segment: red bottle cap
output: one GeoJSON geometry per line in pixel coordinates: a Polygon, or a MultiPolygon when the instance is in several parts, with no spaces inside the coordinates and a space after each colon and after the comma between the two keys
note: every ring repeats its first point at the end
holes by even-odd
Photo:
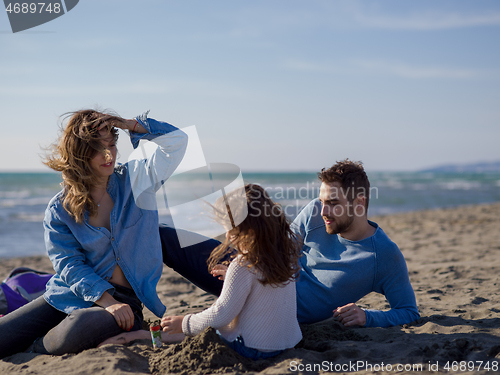
{"type": "Polygon", "coordinates": [[[161,326],[159,325],[155,325],[157,326],[151,326],[150,329],[152,331],[157,331],[161,329],[161,326]]]}

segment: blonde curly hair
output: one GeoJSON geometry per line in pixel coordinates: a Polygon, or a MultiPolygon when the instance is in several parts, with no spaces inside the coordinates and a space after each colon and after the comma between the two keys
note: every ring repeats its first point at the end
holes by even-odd
{"type": "Polygon", "coordinates": [[[63,122],[67,120],[66,125],[61,127],[61,133],[58,141],[49,148],[49,153],[42,162],[53,170],[61,172],[63,181],[61,185],[64,191],[63,200],[63,205],[65,209],[74,219],[78,223],[83,223],[85,211],[88,210],[90,216],[97,215],[97,204],[90,194],[91,188],[97,185],[98,180],[89,162],[100,152],[105,155],[110,152],[101,143],[102,136],[98,129],[104,122],[105,126],[101,129],[108,131],[117,141],[118,132],[114,125],[118,123],[124,123],[123,119],[113,114],[108,114],[89,109],[66,113],[63,122]]]}

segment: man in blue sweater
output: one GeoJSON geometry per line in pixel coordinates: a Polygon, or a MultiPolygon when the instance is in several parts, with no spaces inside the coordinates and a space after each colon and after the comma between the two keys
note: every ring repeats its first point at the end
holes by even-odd
{"type": "MultiPolygon", "coordinates": [[[[320,198],[312,201],[301,211],[292,224],[292,228],[303,240],[303,255],[300,260],[301,270],[296,284],[297,292],[297,314],[300,323],[314,323],[334,316],[345,326],[385,327],[409,323],[419,318],[414,292],[410,283],[405,260],[397,245],[392,242],[378,225],[366,219],[369,200],[370,184],[361,164],[345,160],[318,174],[321,181],[320,198]],[[372,291],[384,294],[391,306],[390,311],[363,310],[354,303],[372,291]]],[[[223,283],[208,272],[206,261],[211,252],[220,242],[211,240],[181,249],[175,230],[165,225],[160,226],[164,263],[207,292],[219,296],[223,283]]]]}
{"type": "Polygon", "coordinates": [[[345,326],[385,327],[409,323],[419,318],[414,292],[410,283],[405,260],[397,245],[392,242],[377,224],[367,219],[370,187],[369,181],[361,164],[346,160],[337,163],[329,169],[324,169],[317,175],[321,181],[320,196],[308,204],[299,214],[294,221],[294,229],[304,241],[300,275],[297,284],[298,322],[310,323],[326,319],[333,315],[345,326]],[[354,303],[372,291],[385,295],[391,306],[390,311],[363,310],[354,303]]]}

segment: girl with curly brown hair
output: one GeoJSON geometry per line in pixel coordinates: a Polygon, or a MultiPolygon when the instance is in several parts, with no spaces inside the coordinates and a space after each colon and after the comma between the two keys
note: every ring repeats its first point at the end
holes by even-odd
{"type": "Polygon", "coordinates": [[[164,317],[161,322],[164,332],[171,334],[183,333],[187,335],[196,335],[208,327],[215,328],[224,342],[243,356],[254,359],[267,358],[278,355],[287,348],[292,348],[303,338],[297,321],[296,304],[295,279],[298,275],[298,259],[300,255],[300,242],[290,229],[289,223],[280,205],[273,202],[265,190],[258,185],[248,184],[242,189],[238,189],[219,200],[215,207],[217,217],[227,229],[226,240],[213,251],[209,259],[209,268],[214,276],[224,279],[222,291],[216,302],[208,309],[197,314],[164,317]],[[235,249],[231,255],[232,259],[228,267],[219,263],[226,257],[231,246],[235,249]],[[247,214],[240,224],[236,217],[242,218],[242,212],[247,214]]]}

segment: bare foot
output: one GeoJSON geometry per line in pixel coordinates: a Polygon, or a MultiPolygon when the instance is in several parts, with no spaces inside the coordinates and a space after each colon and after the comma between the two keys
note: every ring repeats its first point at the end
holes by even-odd
{"type": "MultiPolygon", "coordinates": [[[[143,330],[136,330],[138,331],[125,332],[110,338],[109,338],[98,345],[97,348],[98,348],[104,345],[111,344],[123,345],[135,340],[142,339],[151,339],[151,335],[149,331],[143,330]]],[[[184,333],[173,334],[169,334],[162,332],[162,341],[165,343],[175,343],[183,341],[185,337],[184,333]]]]}
{"type": "Polygon", "coordinates": [[[104,341],[97,346],[98,348],[104,345],[110,344],[114,344],[123,345],[134,340],[141,339],[147,339],[151,338],[150,333],[144,330],[136,330],[138,331],[125,332],[110,338],[104,341]]]}

